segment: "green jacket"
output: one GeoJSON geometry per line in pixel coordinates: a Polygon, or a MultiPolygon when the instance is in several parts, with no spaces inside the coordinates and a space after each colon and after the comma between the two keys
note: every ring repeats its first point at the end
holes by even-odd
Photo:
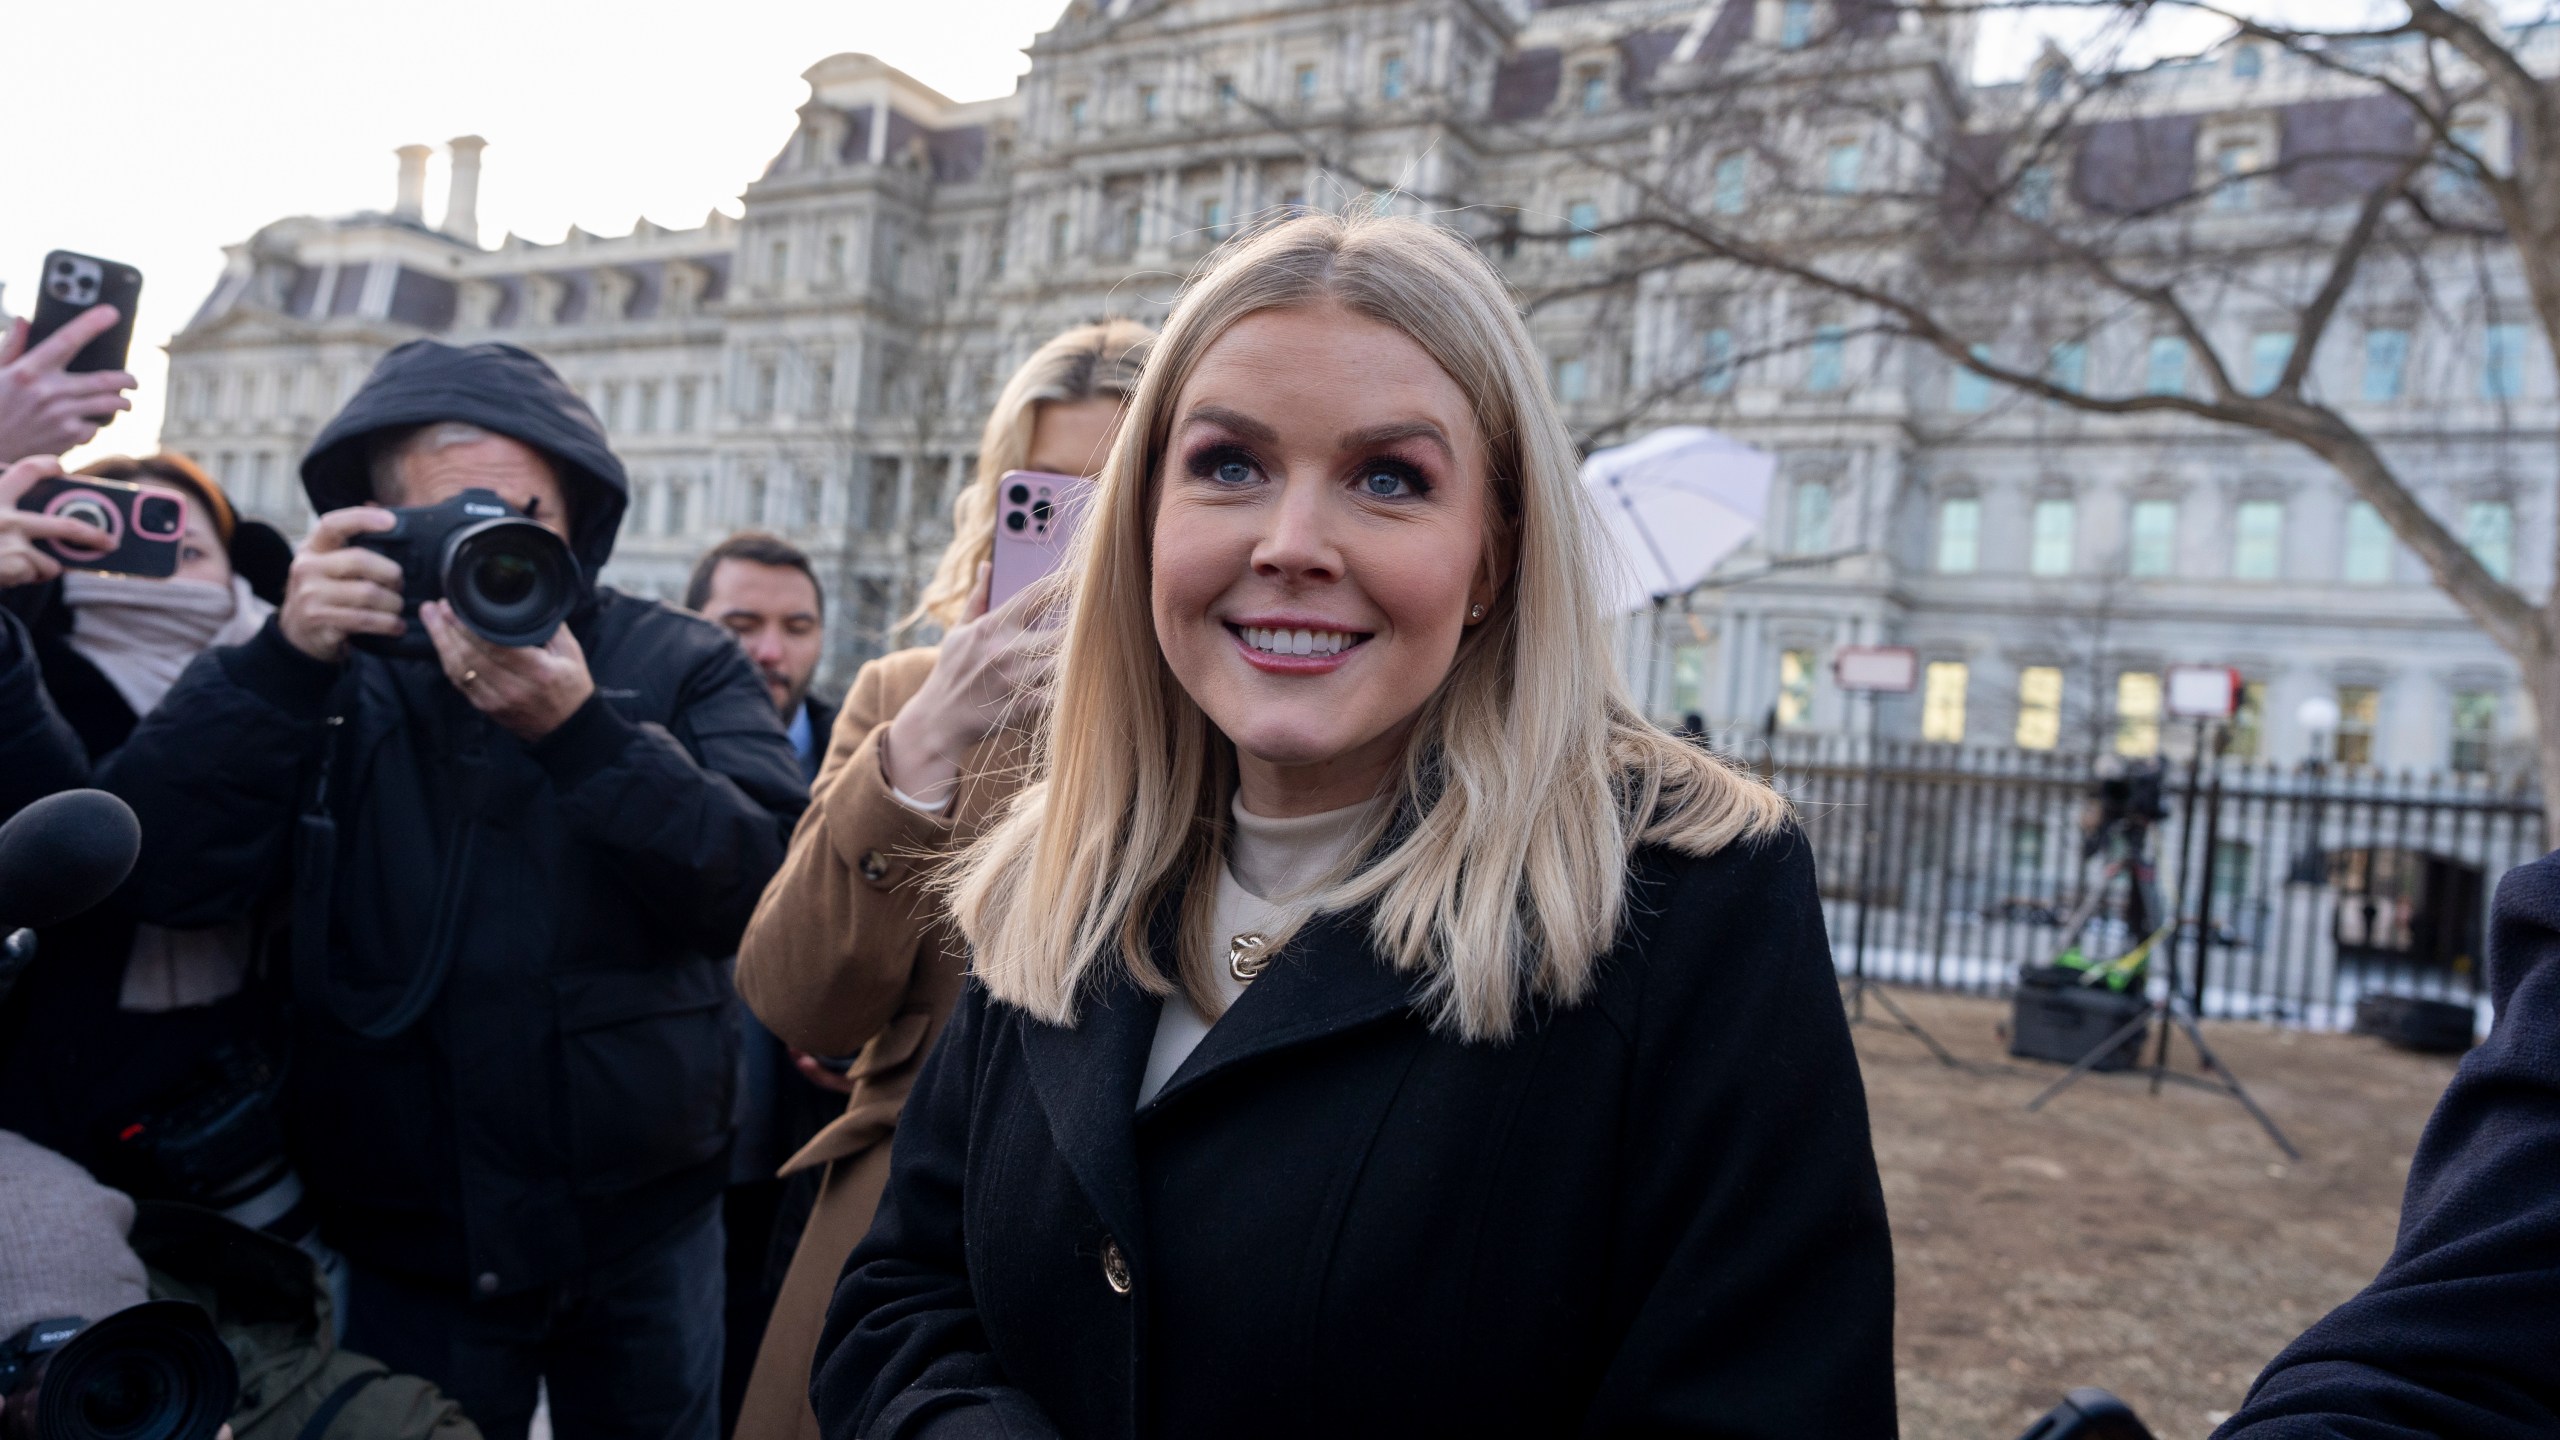
{"type": "Polygon", "coordinates": [[[310,1256],[289,1243],[199,1208],[165,1201],[140,1203],[130,1241],[148,1268],[152,1298],[186,1300],[204,1307],[239,1365],[240,1404],[230,1421],[235,1440],[480,1440],[480,1431],[435,1386],[418,1377],[392,1374],[383,1363],[336,1348],[331,1296],[310,1256]]]}

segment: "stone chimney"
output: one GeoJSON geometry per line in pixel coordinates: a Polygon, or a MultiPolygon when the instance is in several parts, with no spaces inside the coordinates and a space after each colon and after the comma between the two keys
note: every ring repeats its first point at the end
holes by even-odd
{"type": "Polygon", "coordinates": [[[443,233],[475,246],[479,243],[476,207],[481,154],[487,142],[479,136],[462,136],[450,140],[451,174],[449,197],[441,228],[443,233]]]}
{"type": "Polygon", "coordinates": [[[396,219],[422,224],[427,161],[431,153],[429,146],[413,144],[400,147],[395,151],[399,161],[397,192],[392,214],[396,219]]]}

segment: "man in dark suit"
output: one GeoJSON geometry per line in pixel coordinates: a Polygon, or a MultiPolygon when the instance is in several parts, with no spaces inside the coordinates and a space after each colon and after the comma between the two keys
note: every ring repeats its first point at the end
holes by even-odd
{"type": "Polygon", "coordinates": [[[2456,1435],[2484,1440],[2560,1435],[2560,1148],[2560,853],[2513,869],[2498,886],[2492,913],[2487,972],[2497,1017],[2487,1041],[2466,1058],[2436,1110],[2411,1164],[2395,1251],[2372,1284],[2311,1328],[2273,1361],[2217,1440],[2383,1440],[2456,1435]]]}
{"type": "MultiPolygon", "coordinates": [[[[782,1164],[842,1109],[845,1084],[822,1060],[792,1052],[741,1004],[732,1003],[742,1045],[735,1133],[723,1210],[726,1233],[726,1341],[721,1392],[722,1434],[731,1432],[775,1296],[814,1199],[816,1170],[788,1180],[776,1178],[782,1164]]],[[[809,692],[824,647],[824,597],[810,560],[800,549],[770,534],[742,531],[702,554],[689,579],[685,605],[732,633],[765,684],[807,777],[815,779],[838,709],[809,692]]]]}

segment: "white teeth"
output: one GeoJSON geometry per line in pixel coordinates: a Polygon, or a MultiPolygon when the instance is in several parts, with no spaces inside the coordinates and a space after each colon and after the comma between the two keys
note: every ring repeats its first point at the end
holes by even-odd
{"type": "Polygon", "coordinates": [[[1329,656],[1341,653],[1353,643],[1354,637],[1350,633],[1299,628],[1239,627],[1241,635],[1250,646],[1271,654],[1299,656],[1329,656]]]}

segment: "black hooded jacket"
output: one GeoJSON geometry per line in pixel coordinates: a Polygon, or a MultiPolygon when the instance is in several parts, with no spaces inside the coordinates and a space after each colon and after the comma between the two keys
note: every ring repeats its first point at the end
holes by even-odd
{"type": "MultiPolygon", "coordinates": [[[[288,883],[294,914],[294,1021],[287,1098],[293,1152],[332,1241],[363,1266],[490,1296],[547,1284],[633,1250],[710,1200],[722,1185],[734,1051],[722,970],[806,800],[798,764],[753,668],[727,634],[698,618],[599,586],[570,618],[597,691],[555,732],[528,746],[476,712],[430,660],[395,660],[358,650],[341,666],[308,659],[271,624],[250,642],[201,656],[127,742],[118,777],[147,837],[132,887],[143,918],[181,927],[227,920],[288,883]]],[[[305,458],[304,485],[318,512],[370,499],[367,436],[438,419],[467,421],[538,448],[563,476],[577,558],[590,578],[607,560],[627,481],[590,410],[538,358],[514,347],[414,342],[389,353],[305,458]]]]}

